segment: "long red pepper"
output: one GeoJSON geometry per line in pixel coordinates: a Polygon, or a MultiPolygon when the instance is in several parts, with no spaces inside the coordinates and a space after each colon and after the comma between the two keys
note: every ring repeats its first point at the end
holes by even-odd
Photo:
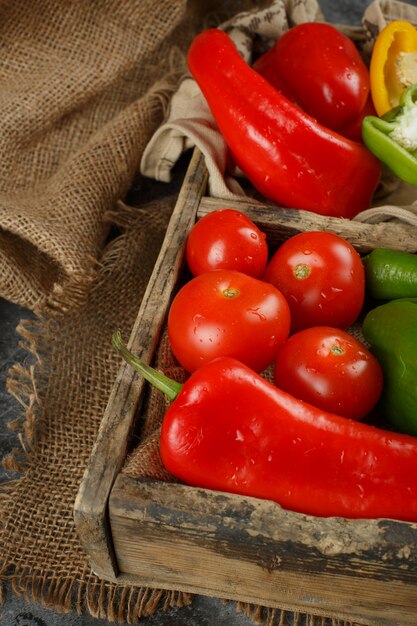
{"type": "Polygon", "coordinates": [[[237,164],[258,191],[267,198],[288,207],[307,210],[326,215],[351,218],[362,210],[369,208],[373,194],[379,181],[381,169],[379,160],[374,157],[364,145],[349,140],[325,128],[276,90],[244,61],[230,37],[220,29],[210,29],[197,35],[190,47],[188,54],[189,69],[200,87],[222,134],[237,164]]]}
{"type": "Polygon", "coordinates": [[[244,365],[230,357],[219,357],[193,373],[183,385],[171,380],[144,364],[123,345],[118,332],[113,338],[113,344],[126,361],[173,400],[164,417],[161,433],[160,450],[163,463],[172,474],[189,485],[258,497],[275,501],[287,509],[319,516],[342,516],[348,518],[375,518],[384,517],[417,522],[417,438],[391,432],[322,411],[280,390],[244,365]]]}

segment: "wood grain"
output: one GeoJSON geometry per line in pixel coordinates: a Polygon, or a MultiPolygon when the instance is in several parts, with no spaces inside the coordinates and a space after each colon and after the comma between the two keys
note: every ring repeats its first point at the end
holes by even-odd
{"type": "Polygon", "coordinates": [[[306,211],[291,209],[244,200],[232,201],[228,200],[227,202],[205,196],[201,200],[197,215],[198,219],[220,207],[218,206],[234,208],[243,211],[267,235],[268,243],[274,248],[284,240],[301,232],[319,230],[332,232],[346,239],[362,254],[368,252],[377,247],[384,247],[412,252],[417,252],[417,228],[410,225],[396,222],[383,222],[376,224],[369,224],[341,218],[323,216],[306,211]]]}
{"type": "Polygon", "coordinates": [[[332,616],[369,625],[417,624],[417,525],[389,520],[347,520],[343,518],[319,518],[286,511],[273,502],[157,481],[145,481],[120,475],[113,488],[109,504],[111,527],[121,570],[130,580],[158,587],[182,590],[332,616]]]}

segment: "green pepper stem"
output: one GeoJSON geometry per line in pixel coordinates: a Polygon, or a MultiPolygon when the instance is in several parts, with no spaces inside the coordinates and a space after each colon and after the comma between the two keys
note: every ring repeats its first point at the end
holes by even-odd
{"type": "Polygon", "coordinates": [[[112,337],[112,343],[114,347],[128,364],[141,374],[145,379],[171,399],[174,400],[181,390],[183,385],[174,380],[167,377],[142,361],[136,356],[132,354],[122,340],[120,331],[116,331],[112,337]]]}
{"type": "Polygon", "coordinates": [[[383,133],[390,133],[393,129],[392,120],[389,121],[385,118],[381,118],[373,115],[369,115],[364,118],[363,123],[375,128],[383,133]]]}
{"type": "Polygon", "coordinates": [[[409,108],[413,107],[415,105],[415,101],[417,97],[417,84],[415,83],[406,88],[402,93],[400,100],[400,105],[409,108]]]}

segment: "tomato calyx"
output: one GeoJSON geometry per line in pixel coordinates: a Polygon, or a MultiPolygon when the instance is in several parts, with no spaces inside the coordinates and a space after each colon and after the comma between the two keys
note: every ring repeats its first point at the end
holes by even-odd
{"type": "Polygon", "coordinates": [[[311,266],[304,263],[299,263],[294,267],[293,272],[294,275],[296,279],[300,280],[304,280],[310,276],[311,272],[311,266]]]}
{"type": "Polygon", "coordinates": [[[236,288],[232,287],[227,287],[229,288],[225,288],[222,292],[222,295],[226,298],[230,299],[238,297],[240,295],[240,291],[236,288]]]}
{"type": "Polygon", "coordinates": [[[344,355],[346,351],[345,350],[340,344],[334,344],[330,347],[330,351],[332,354],[337,356],[344,355]]]}

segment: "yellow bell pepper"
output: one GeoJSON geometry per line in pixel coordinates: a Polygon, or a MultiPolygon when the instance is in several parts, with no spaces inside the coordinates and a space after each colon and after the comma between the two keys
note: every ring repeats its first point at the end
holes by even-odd
{"type": "Polygon", "coordinates": [[[398,104],[404,89],[413,83],[417,83],[417,29],[409,22],[402,20],[396,20],[385,26],[378,35],[373,48],[370,65],[370,80],[372,100],[377,114],[381,116],[398,104]]]}

